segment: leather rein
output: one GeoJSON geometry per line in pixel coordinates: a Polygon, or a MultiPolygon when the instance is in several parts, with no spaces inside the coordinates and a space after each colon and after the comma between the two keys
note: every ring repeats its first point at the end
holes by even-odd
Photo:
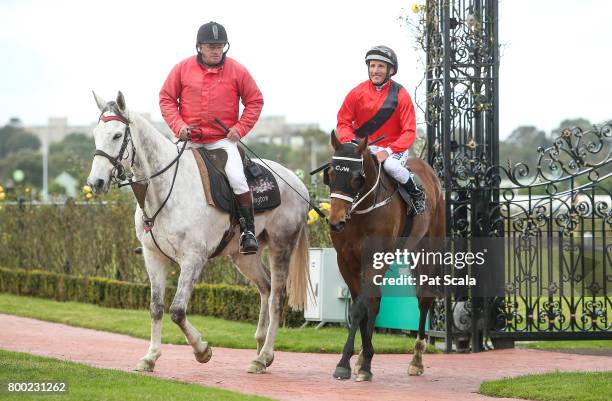
{"type": "MultiPolygon", "coordinates": [[[[384,206],[391,202],[392,198],[397,194],[397,189],[390,195],[381,202],[376,202],[381,186],[381,177],[382,163],[378,163],[377,175],[375,183],[365,194],[361,194],[363,187],[358,190],[357,194],[353,197],[336,193],[331,193],[330,197],[344,200],[352,204],[347,213],[347,221],[352,213],[359,214],[365,214],[384,206]],[[374,192],[374,199],[372,205],[364,209],[356,209],[364,200],[374,192]]],[[[334,156],[333,155],[332,160],[347,160],[353,162],[357,162],[361,163],[361,168],[360,175],[365,177],[363,165],[364,163],[363,156],[360,158],[354,158],[334,156]]],[[[351,145],[358,146],[354,143],[350,142],[351,145]]]]}
{"type": "Polygon", "coordinates": [[[121,162],[126,159],[125,151],[129,142],[132,148],[132,154],[130,167],[133,167],[136,151],[131,136],[130,125],[130,121],[122,115],[111,115],[107,116],[101,115],[99,121],[107,122],[112,121],[118,121],[125,124],[124,138],[118,155],[114,157],[99,149],[95,149],[94,156],[100,156],[108,159],[113,166],[113,171],[111,174],[111,180],[116,183],[118,188],[125,186],[130,185],[141,209],[143,213],[144,229],[145,233],[150,233],[155,244],[160,251],[169,259],[174,261],[171,257],[166,254],[159,246],[152,232],[155,220],[158,215],[165,206],[173,190],[178,170],[180,159],[187,145],[187,141],[184,141],[182,146],[177,155],[166,167],[148,177],[137,180],[133,180],[133,172],[127,172],[121,162]],[[150,218],[145,211],[145,206],[146,194],[149,180],[161,175],[171,168],[174,165],[176,165],[173,176],[171,185],[167,195],[162,203],[150,218]]]}
{"type": "MultiPolygon", "coordinates": [[[[161,249],[152,231],[156,217],[165,206],[173,190],[178,170],[180,159],[185,150],[188,141],[184,141],[176,157],[164,168],[148,177],[137,180],[133,180],[133,173],[124,171],[126,170],[120,162],[125,159],[124,153],[129,141],[132,147],[132,159],[129,167],[133,166],[136,151],[131,137],[130,126],[130,121],[122,115],[113,115],[107,116],[101,115],[99,121],[107,122],[110,121],[119,121],[126,125],[123,142],[121,148],[117,157],[115,158],[103,151],[98,149],[94,152],[94,157],[99,156],[107,158],[113,166],[114,170],[111,175],[111,180],[117,183],[118,188],[125,186],[130,185],[141,209],[143,213],[144,229],[145,233],[150,233],[152,239],[158,250],[170,260],[178,265],[176,261],[161,249]],[[145,209],[146,194],[149,180],[161,175],[171,168],[174,164],[175,166],[171,185],[167,195],[162,203],[155,213],[150,217],[147,216],[145,209]]],[[[209,258],[214,257],[221,253],[234,235],[233,224],[227,229],[220,242],[209,258]]],[[[178,145],[180,140],[173,144],[178,145]]]]}

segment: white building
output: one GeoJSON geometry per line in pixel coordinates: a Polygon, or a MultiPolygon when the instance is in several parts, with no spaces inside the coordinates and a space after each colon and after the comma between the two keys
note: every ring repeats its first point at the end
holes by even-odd
{"type": "Polygon", "coordinates": [[[249,142],[253,142],[288,146],[295,149],[304,146],[304,140],[301,133],[310,129],[320,129],[317,123],[287,123],[285,116],[263,116],[258,121],[246,138],[249,142]]]}
{"type": "MultiPolygon", "coordinates": [[[[69,125],[67,117],[48,117],[48,125],[38,126],[24,126],[25,130],[37,136],[43,145],[61,141],[63,139],[68,135],[72,133],[80,133],[88,135],[93,135],[93,130],[97,124],[97,122],[93,122],[88,125],[69,125]]],[[[153,124],[156,129],[167,135],[171,135],[171,131],[164,121],[152,121],[149,113],[142,113],[140,114],[153,124]]]]}
{"type": "MultiPolygon", "coordinates": [[[[317,123],[287,123],[285,116],[265,116],[260,118],[247,137],[247,141],[254,142],[289,146],[293,148],[298,148],[304,145],[304,139],[300,134],[307,130],[320,128],[317,123]]],[[[98,122],[93,122],[88,125],[70,125],[67,117],[49,117],[47,125],[39,126],[25,126],[24,129],[30,132],[38,137],[43,145],[61,141],[63,138],[72,133],[82,133],[87,135],[91,135],[98,122]]],[[[152,121],[149,113],[142,113],[140,114],[153,124],[156,129],[168,136],[174,137],[171,131],[165,122],[161,121],[152,121]]]]}

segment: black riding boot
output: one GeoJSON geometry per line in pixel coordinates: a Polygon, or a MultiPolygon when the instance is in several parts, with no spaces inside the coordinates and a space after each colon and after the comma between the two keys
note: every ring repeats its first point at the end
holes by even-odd
{"type": "Polygon", "coordinates": [[[402,184],[403,187],[408,193],[412,199],[414,208],[415,210],[415,214],[420,214],[424,212],[426,204],[426,196],[425,192],[421,189],[419,185],[416,184],[414,180],[414,175],[404,184],[402,184]]]}
{"type": "Polygon", "coordinates": [[[254,215],[252,197],[250,191],[245,193],[237,195],[236,196],[239,206],[240,219],[239,219],[241,234],[239,242],[241,254],[253,254],[257,252],[258,248],[258,243],[255,236],[254,215]]]}

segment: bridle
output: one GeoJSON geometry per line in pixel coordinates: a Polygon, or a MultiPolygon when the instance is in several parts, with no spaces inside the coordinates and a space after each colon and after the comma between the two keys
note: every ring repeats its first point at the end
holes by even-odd
{"type": "Polygon", "coordinates": [[[111,174],[111,181],[116,183],[119,188],[125,186],[130,185],[137,199],[143,214],[144,230],[146,233],[150,233],[154,243],[160,252],[168,258],[176,263],[168,254],[161,249],[152,231],[154,224],[156,218],[166,204],[173,190],[178,170],[180,158],[186,148],[187,141],[184,141],[182,146],[177,155],[169,164],[159,171],[147,177],[137,180],[133,180],[133,172],[127,172],[121,162],[123,160],[127,158],[124,155],[128,142],[132,147],[132,156],[129,168],[133,167],[136,152],[131,135],[130,126],[130,120],[119,114],[106,116],[101,115],[99,121],[107,122],[110,121],[119,121],[126,125],[123,141],[118,156],[114,157],[99,149],[95,149],[94,156],[102,156],[109,160],[115,170],[111,174]],[[150,217],[146,214],[145,207],[146,191],[148,187],[148,181],[162,174],[172,167],[175,163],[176,164],[170,188],[166,197],[154,214],[150,217]],[[141,186],[141,191],[136,188],[141,186]]]}
{"type": "MultiPolygon", "coordinates": [[[[378,163],[377,176],[374,184],[363,196],[361,193],[365,184],[365,177],[363,155],[359,158],[340,156],[332,156],[332,163],[330,168],[334,168],[342,165],[333,163],[334,160],[345,161],[351,163],[360,163],[360,169],[358,174],[363,180],[362,184],[353,196],[331,192],[330,197],[340,199],[352,203],[347,213],[346,219],[349,220],[352,213],[359,214],[365,214],[370,212],[375,209],[379,208],[388,204],[397,192],[397,188],[392,194],[382,201],[377,203],[376,201],[381,182],[380,182],[382,167],[382,163],[378,163]],[[374,193],[376,195],[372,205],[364,209],[357,210],[357,207],[369,196],[374,193]]],[[[349,144],[352,145],[357,146],[355,143],[350,142],[349,144]]],[[[350,171],[350,168],[346,168],[350,171]]]]}
{"type": "Polygon", "coordinates": [[[175,183],[179,165],[179,161],[187,145],[187,141],[184,141],[182,146],[177,155],[166,167],[148,177],[137,180],[133,180],[133,172],[126,172],[124,167],[120,162],[125,159],[124,153],[128,143],[132,145],[132,155],[130,167],[133,167],[135,155],[136,151],[131,137],[130,126],[130,120],[119,114],[106,116],[101,115],[99,121],[107,122],[110,121],[119,121],[126,125],[123,141],[118,156],[115,158],[103,151],[98,149],[94,152],[94,156],[101,156],[107,158],[114,167],[114,171],[111,175],[111,180],[114,180],[119,188],[125,186],[130,185],[138,198],[135,187],[139,185],[143,187],[142,196],[142,200],[138,199],[139,203],[143,213],[145,232],[150,232],[153,227],[156,218],[166,204],[172,192],[175,183]],[[144,204],[146,197],[146,190],[149,180],[162,174],[172,167],[175,163],[176,165],[170,188],[166,197],[155,213],[150,217],[148,217],[144,208],[144,204]]]}
{"type": "Polygon", "coordinates": [[[129,142],[132,147],[132,155],[130,165],[130,167],[133,167],[135,155],[135,148],[131,139],[131,135],[129,121],[128,119],[120,115],[111,115],[107,116],[101,115],[98,120],[105,122],[114,121],[118,121],[126,125],[124,133],[123,140],[118,156],[114,158],[102,150],[96,149],[93,156],[102,156],[109,160],[113,167],[113,171],[111,174],[111,180],[124,181],[133,176],[131,172],[127,172],[121,162],[126,158],[124,154],[129,142]]]}

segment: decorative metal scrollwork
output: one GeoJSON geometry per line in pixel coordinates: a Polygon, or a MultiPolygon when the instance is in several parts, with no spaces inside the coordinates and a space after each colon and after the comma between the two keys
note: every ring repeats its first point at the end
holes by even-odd
{"type": "MultiPolygon", "coordinates": [[[[426,113],[429,161],[443,183],[448,210],[447,235],[452,238],[498,237],[504,242],[503,259],[505,276],[500,286],[502,303],[496,304],[491,320],[505,323],[492,329],[517,333],[517,339],[523,333],[539,333],[543,338],[552,333],[576,334],[612,332],[612,179],[612,121],[594,126],[590,129],[574,128],[563,129],[548,147],[535,148],[533,162],[503,163],[498,154],[499,135],[496,127],[498,56],[496,1],[429,0],[422,21],[422,43],[426,51],[427,106],[426,113]]],[[[453,319],[453,331],[462,331],[454,316],[458,307],[464,309],[464,315],[471,319],[481,311],[471,309],[472,302],[468,295],[452,299],[453,310],[444,310],[444,300],[436,299],[431,326],[442,331],[448,319],[453,319]]]]}

